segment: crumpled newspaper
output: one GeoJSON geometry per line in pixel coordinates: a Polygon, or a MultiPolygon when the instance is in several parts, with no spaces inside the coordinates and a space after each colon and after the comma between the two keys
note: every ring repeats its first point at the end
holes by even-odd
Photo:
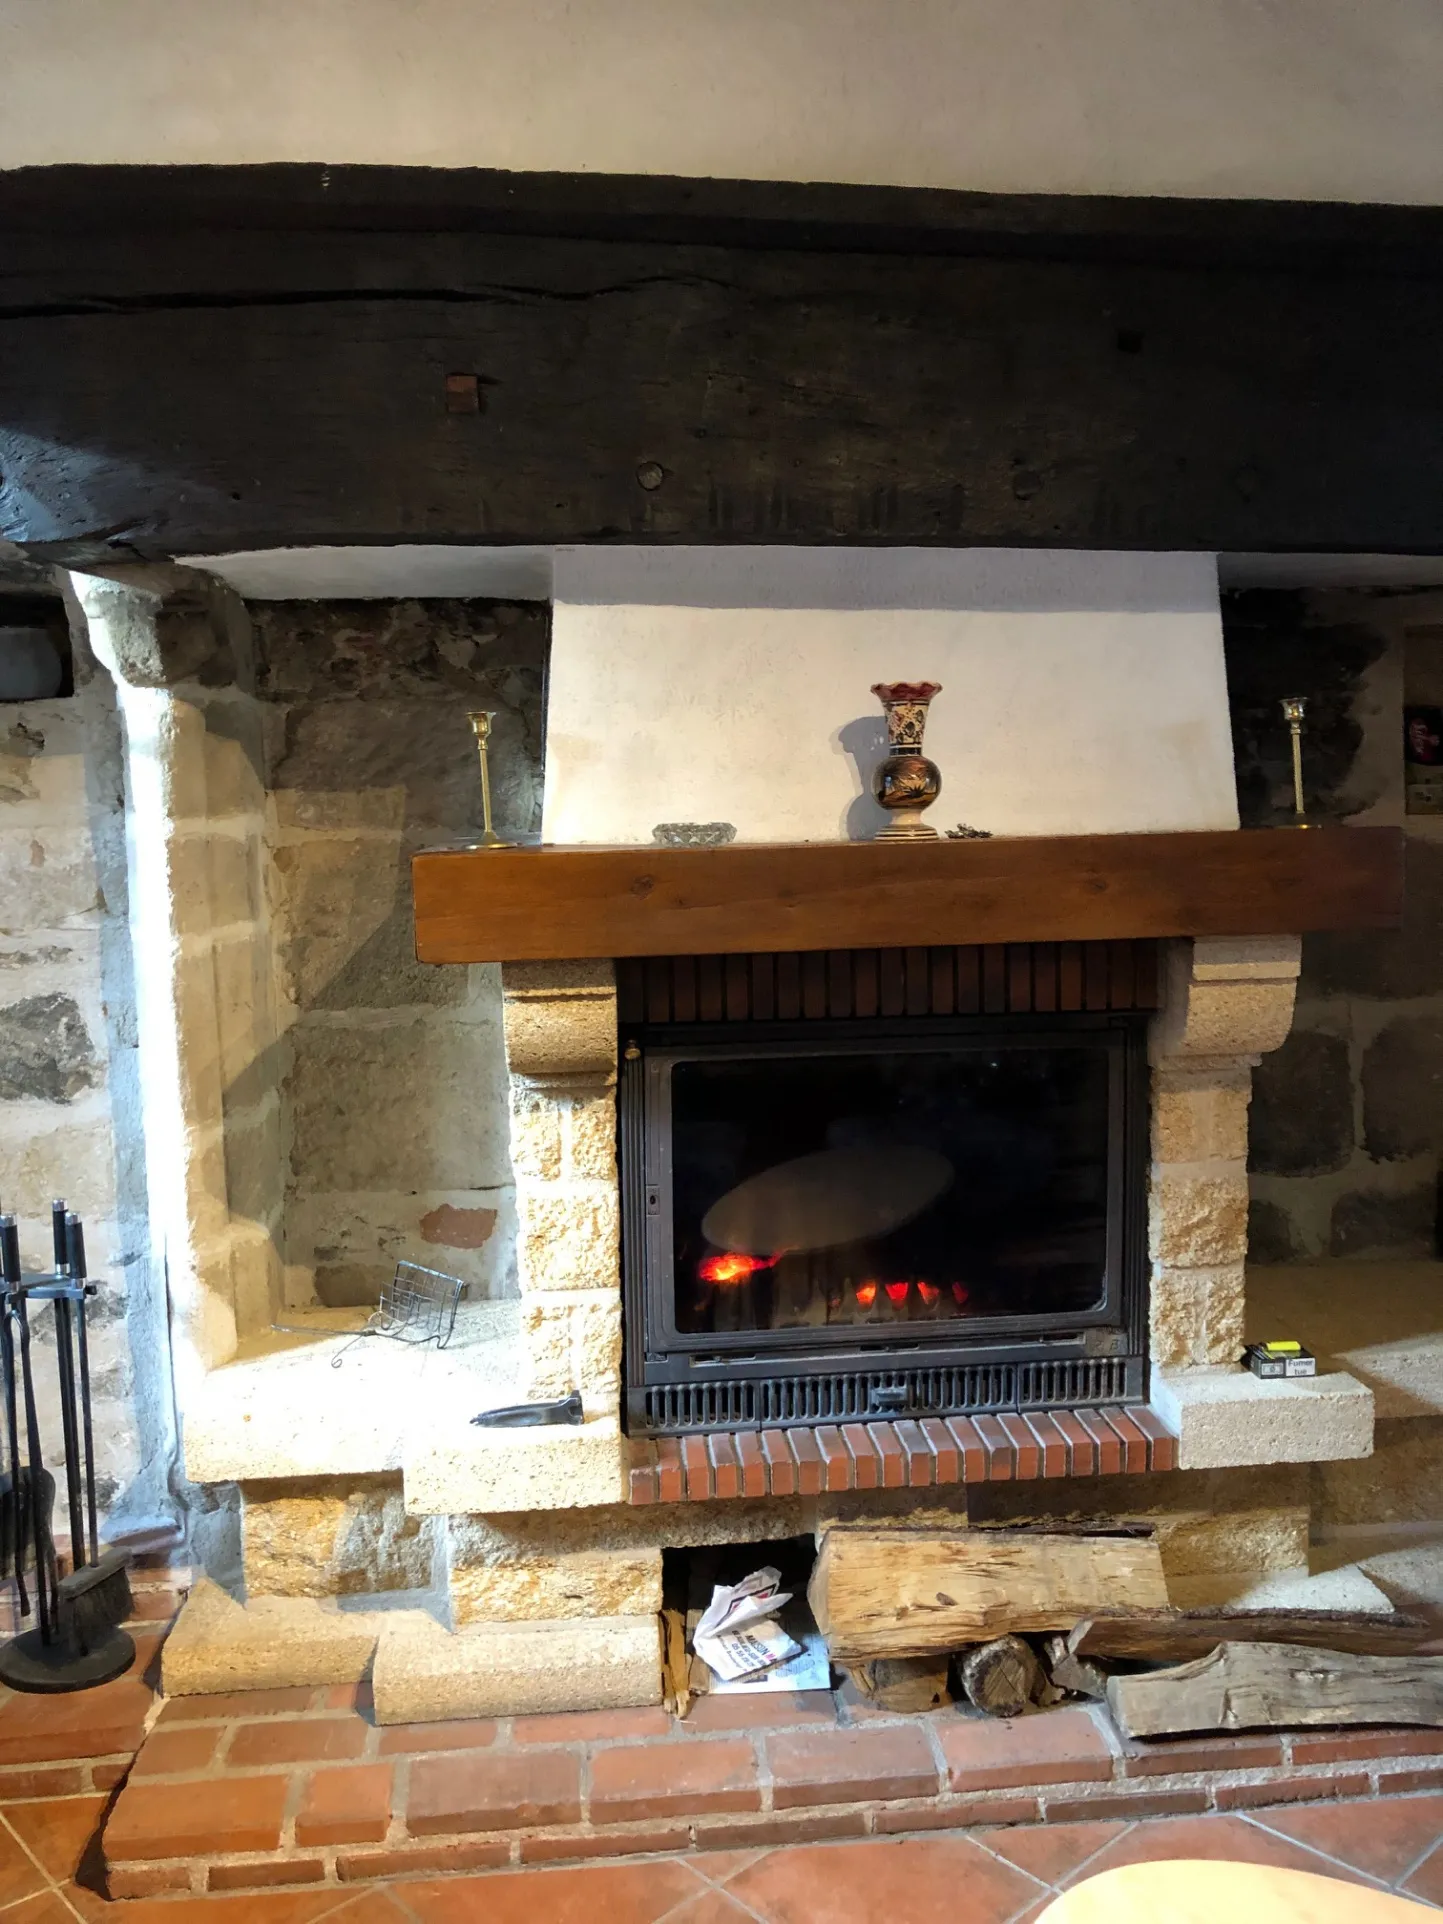
{"type": "Polygon", "coordinates": [[[727,1682],[762,1671],[796,1657],[802,1648],[773,1620],[775,1612],[791,1601],[791,1593],[780,1590],[780,1571],[773,1567],[763,1567],[733,1586],[715,1585],[712,1600],[695,1627],[694,1649],[718,1678],[727,1682]]]}

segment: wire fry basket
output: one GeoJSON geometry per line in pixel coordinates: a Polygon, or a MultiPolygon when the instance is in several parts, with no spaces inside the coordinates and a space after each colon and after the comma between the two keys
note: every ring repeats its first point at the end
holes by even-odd
{"type": "Polygon", "coordinates": [[[417,1264],[400,1261],[390,1284],[382,1289],[377,1307],[362,1330],[331,1359],[331,1368],[338,1368],[349,1349],[368,1336],[382,1336],[418,1345],[434,1343],[438,1349],[445,1349],[453,1336],[460,1300],[466,1286],[464,1280],[417,1264]]]}

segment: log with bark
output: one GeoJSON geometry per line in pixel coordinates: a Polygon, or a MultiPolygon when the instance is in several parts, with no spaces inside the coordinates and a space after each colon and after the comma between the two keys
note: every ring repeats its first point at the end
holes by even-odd
{"type": "Polygon", "coordinates": [[[850,1674],[860,1693],[878,1708],[902,1714],[913,1714],[947,1706],[952,1700],[948,1685],[949,1661],[945,1656],[939,1659],[934,1657],[886,1657],[850,1665],[850,1674]]]}
{"type": "Polygon", "coordinates": [[[1437,1634],[1424,1619],[1399,1613],[1377,1614],[1341,1611],[1215,1610],[1106,1611],[1086,1617],[1072,1628],[1067,1639],[1069,1653],[1075,1658],[1107,1658],[1176,1663],[1203,1656],[1223,1642],[1284,1643],[1370,1655],[1406,1655],[1437,1634]]]}
{"type": "Polygon", "coordinates": [[[1052,1534],[994,1529],[896,1531],[843,1527],[827,1532],[807,1591],[811,1607],[833,1657],[841,1661],[939,1653],[1008,1634],[1068,1630],[1082,1617],[1113,1603],[1133,1610],[1162,1609],[1167,1601],[1159,1549],[1155,1540],[1133,1536],[1052,1534]]]}
{"type": "Polygon", "coordinates": [[[1153,1737],[1184,1733],[1273,1727],[1376,1724],[1443,1725],[1443,1657],[1364,1656],[1284,1643],[1227,1643],[1192,1662],[1152,1672],[1110,1678],[1106,1702],[1119,1729],[1129,1737],[1153,1737]]]}

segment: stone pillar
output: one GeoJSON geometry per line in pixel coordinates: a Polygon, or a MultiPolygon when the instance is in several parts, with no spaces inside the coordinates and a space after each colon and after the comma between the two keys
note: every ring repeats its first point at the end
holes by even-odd
{"type": "Polygon", "coordinates": [[[240,601],[217,583],[180,568],[135,567],[70,577],[95,653],[114,677],[124,736],[131,935],[135,966],[142,1119],[150,1218],[165,1263],[172,1308],[179,1404],[207,1370],[233,1357],[241,1335],[268,1327],[280,1297],[276,1240],[281,1202],[277,1044],[265,883],[264,798],[260,721],[253,689],[248,616],[240,601]]]}
{"type": "Polygon", "coordinates": [[[612,964],[594,961],[511,964],[503,970],[506,1047],[510,1080],[512,1159],[516,1185],[517,1255],[527,1399],[558,1397],[580,1388],[588,1417],[617,1414],[620,1385],[621,1331],[618,1183],[616,1161],[616,998],[612,964]]]}
{"type": "Polygon", "coordinates": [[[1248,1210],[1247,1117],[1252,1071],[1262,1053],[1280,1046],[1289,1031],[1300,961],[1300,941],[1297,937],[1207,938],[1172,944],[1167,955],[1164,1004],[1151,1032],[1152,1090],[1149,1250],[1151,1260],[1150,1353],[1155,1370],[1236,1365],[1242,1348],[1248,1210]]]}

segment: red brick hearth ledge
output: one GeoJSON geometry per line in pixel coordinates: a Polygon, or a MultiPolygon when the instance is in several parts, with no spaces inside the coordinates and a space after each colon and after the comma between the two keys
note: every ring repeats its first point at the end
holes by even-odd
{"type": "Polygon", "coordinates": [[[1169,1470],[1177,1466],[1177,1441],[1153,1410],[1145,1405],[911,1420],[861,1421],[803,1429],[716,1431],[633,1443],[628,1496],[632,1505],[889,1488],[922,1488],[962,1483],[1169,1470]]]}
{"type": "Polygon", "coordinates": [[[955,1709],[910,1718],[875,1711],[839,1692],[771,1699],[700,1698],[683,1724],[658,1708],[376,1728],[363,1695],[338,1689],[268,1691],[167,1701],[113,1809],[102,1838],[114,1897],[322,1885],[583,1859],[616,1858],[975,1827],[1202,1813],[1443,1789],[1443,1730],[1270,1733],[1140,1744],[1121,1741],[1099,1708],[1062,1708],[1003,1723],[955,1709]]]}

